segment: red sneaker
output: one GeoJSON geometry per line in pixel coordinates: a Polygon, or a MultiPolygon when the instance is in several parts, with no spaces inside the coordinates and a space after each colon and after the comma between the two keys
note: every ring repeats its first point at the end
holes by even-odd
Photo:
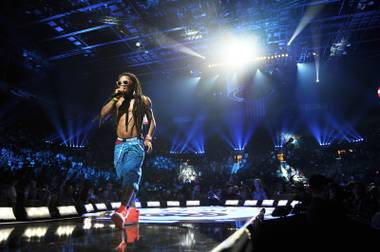
{"type": "Polygon", "coordinates": [[[137,224],[139,221],[139,210],[135,208],[130,207],[128,210],[128,212],[127,216],[124,221],[124,225],[130,225],[137,224]]]}
{"type": "Polygon", "coordinates": [[[139,240],[140,237],[139,232],[139,225],[133,225],[129,226],[126,226],[124,230],[126,238],[128,244],[131,244],[139,240]]]}
{"type": "Polygon", "coordinates": [[[126,209],[121,210],[123,211],[116,211],[112,214],[111,219],[114,223],[117,228],[122,229],[123,229],[125,220],[128,216],[129,211],[126,209]]]}

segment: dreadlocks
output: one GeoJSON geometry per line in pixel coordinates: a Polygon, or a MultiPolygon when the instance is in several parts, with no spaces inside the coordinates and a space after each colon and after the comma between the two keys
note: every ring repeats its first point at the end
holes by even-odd
{"type": "MultiPolygon", "coordinates": [[[[141,133],[142,123],[143,125],[143,119],[145,111],[145,107],[143,101],[143,96],[142,87],[140,82],[137,77],[133,74],[128,72],[122,72],[118,77],[119,80],[122,76],[127,76],[132,80],[133,84],[131,95],[131,98],[134,98],[133,112],[132,110],[134,122],[133,127],[137,126],[136,127],[138,132],[141,133]]],[[[128,119],[127,117],[126,124],[126,129],[128,129],[128,119]]]]}

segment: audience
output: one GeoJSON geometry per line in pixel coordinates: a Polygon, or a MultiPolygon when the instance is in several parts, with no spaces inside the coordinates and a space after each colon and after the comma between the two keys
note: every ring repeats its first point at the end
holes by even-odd
{"type": "MultiPolygon", "coordinates": [[[[306,147],[272,151],[269,158],[265,155],[257,155],[252,159],[249,152],[238,156],[226,153],[221,153],[212,159],[207,155],[182,155],[165,153],[156,144],[156,154],[147,155],[143,168],[143,182],[138,196],[139,200],[177,200],[198,199],[213,205],[222,205],[226,199],[236,199],[240,200],[291,199],[301,200],[306,205],[310,205],[307,209],[309,224],[322,225],[327,222],[341,221],[346,215],[363,222],[371,222],[377,228],[380,202],[379,192],[380,173],[376,170],[379,159],[376,154],[378,138],[375,137],[366,142],[344,146],[325,148],[306,147]],[[285,159],[277,159],[278,153],[282,153],[285,159]],[[178,173],[186,170],[185,174],[178,173]]],[[[92,154],[85,149],[71,149],[37,141],[38,138],[20,130],[6,132],[0,139],[0,205],[13,207],[47,205],[52,207],[65,204],[107,202],[117,201],[121,192],[120,186],[113,169],[111,155],[108,162],[97,162],[92,154]]]]}

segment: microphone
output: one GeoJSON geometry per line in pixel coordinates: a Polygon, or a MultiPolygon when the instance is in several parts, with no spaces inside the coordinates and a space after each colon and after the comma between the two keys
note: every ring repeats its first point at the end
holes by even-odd
{"type": "Polygon", "coordinates": [[[118,92],[113,94],[111,97],[111,99],[116,97],[119,96],[123,96],[123,93],[119,91],[118,92]]]}

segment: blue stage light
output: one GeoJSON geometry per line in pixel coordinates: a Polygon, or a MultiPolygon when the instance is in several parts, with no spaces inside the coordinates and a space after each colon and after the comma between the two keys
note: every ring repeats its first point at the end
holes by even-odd
{"type": "Polygon", "coordinates": [[[172,139],[172,145],[170,150],[179,153],[189,153],[204,152],[204,139],[203,124],[205,117],[200,115],[193,120],[186,121],[178,123],[177,131],[174,135],[172,139]]]}
{"type": "Polygon", "coordinates": [[[290,46],[294,40],[305,28],[314,18],[321,10],[323,7],[323,5],[318,5],[316,6],[308,6],[305,12],[296,29],[293,33],[290,39],[287,44],[287,46],[290,46]]]}

